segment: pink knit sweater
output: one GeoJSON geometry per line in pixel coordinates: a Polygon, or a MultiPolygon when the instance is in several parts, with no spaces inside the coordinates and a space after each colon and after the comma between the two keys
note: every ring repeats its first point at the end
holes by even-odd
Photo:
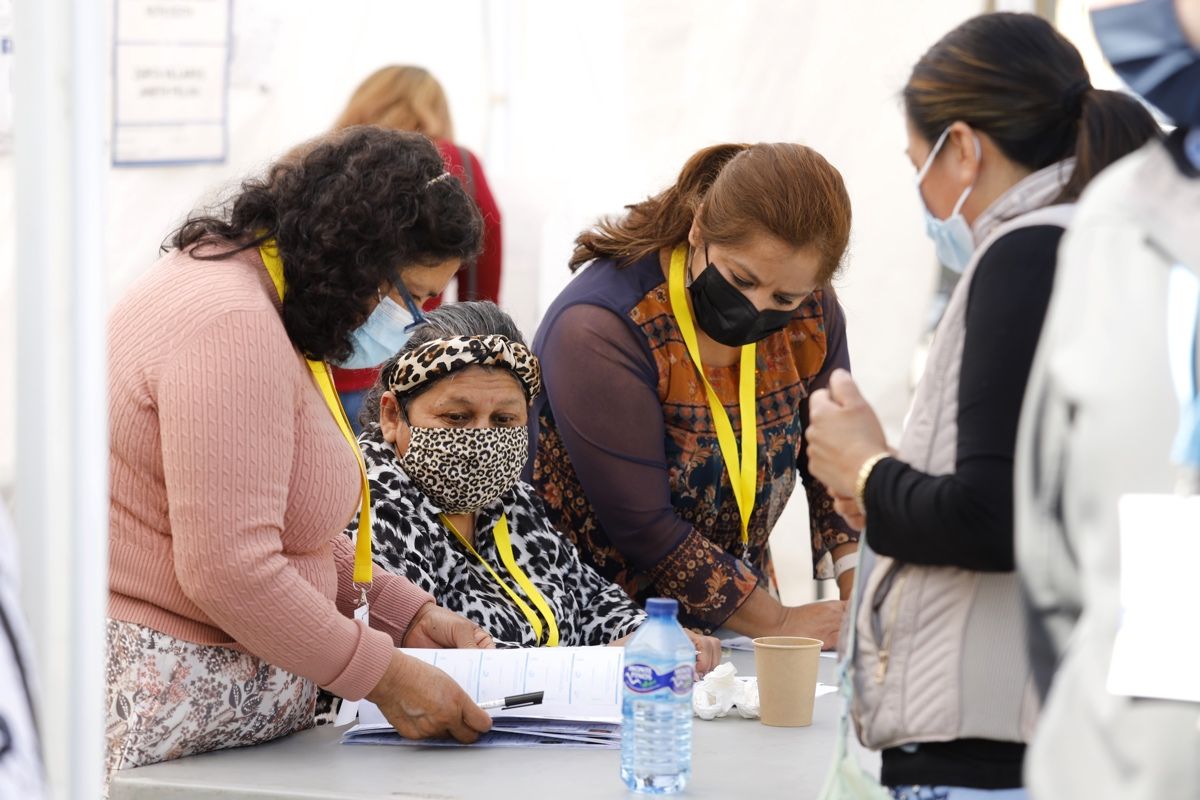
{"type": "Polygon", "coordinates": [[[363,697],[378,683],[417,609],[433,599],[404,579],[376,569],[370,600],[372,629],[349,618],[357,602],[352,581],[353,547],[343,531],[357,509],[360,483],[353,454],[333,420],[303,359],[286,335],[273,286],[255,250],[221,261],[205,262],[174,252],[161,259],[117,304],[109,323],[110,480],[110,617],[140,624],[191,642],[237,647],[353,700],[363,697]]]}

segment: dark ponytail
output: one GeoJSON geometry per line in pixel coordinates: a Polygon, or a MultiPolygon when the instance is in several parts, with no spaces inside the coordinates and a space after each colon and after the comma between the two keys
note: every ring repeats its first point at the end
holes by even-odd
{"type": "Polygon", "coordinates": [[[1031,14],[995,13],[973,17],[943,36],[916,64],[902,94],[907,114],[916,130],[931,143],[950,125],[959,120],[988,135],[1006,157],[1025,168],[1036,171],[1074,155],[1075,167],[1057,202],[1075,201],[1088,183],[1105,167],[1159,135],[1159,129],[1149,112],[1134,97],[1093,88],[1079,51],[1046,20],[1031,14]]]}
{"type": "Polygon", "coordinates": [[[1090,88],[1083,94],[1074,152],[1076,160],[1074,172],[1063,190],[1064,199],[1076,200],[1089,182],[1106,167],[1159,135],[1161,131],[1152,117],[1136,98],[1124,93],[1090,88]]]}
{"type": "Polygon", "coordinates": [[[745,144],[718,144],[698,151],[685,164],[675,184],[666,190],[641,202],[626,207],[628,213],[622,218],[603,218],[592,228],[577,236],[575,250],[568,263],[573,272],[587,262],[597,258],[610,258],[629,263],[664,247],[672,246],[686,240],[697,209],[725,165],[736,156],[750,147],[745,144]]]}

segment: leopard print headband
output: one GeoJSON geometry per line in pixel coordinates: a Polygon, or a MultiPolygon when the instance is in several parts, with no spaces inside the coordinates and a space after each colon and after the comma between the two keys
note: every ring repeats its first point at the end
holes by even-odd
{"type": "Polygon", "coordinates": [[[524,345],[501,335],[461,336],[434,340],[401,355],[385,377],[386,386],[397,395],[404,395],[422,385],[445,376],[453,372],[473,365],[500,366],[510,369],[522,383],[531,402],[541,391],[541,372],[539,359],[524,345]]]}

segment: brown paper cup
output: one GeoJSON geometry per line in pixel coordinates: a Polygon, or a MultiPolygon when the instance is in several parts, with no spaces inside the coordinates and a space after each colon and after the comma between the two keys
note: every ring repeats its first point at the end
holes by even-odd
{"type": "Polygon", "coordinates": [[[791,727],[811,725],[816,688],[820,651],[824,644],[820,640],[802,637],[772,636],[753,639],[756,669],[760,700],[761,721],[766,725],[791,727]]]}

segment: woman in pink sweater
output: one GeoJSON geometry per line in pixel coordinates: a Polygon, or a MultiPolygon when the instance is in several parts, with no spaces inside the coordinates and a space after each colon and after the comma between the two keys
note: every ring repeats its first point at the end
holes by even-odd
{"type": "Polygon", "coordinates": [[[328,381],[328,364],[372,365],[397,351],[420,314],[416,303],[437,293],[482,244],[480,215],[458,180],[448,180],[439,151],[421,135],[355,127],[323,139],[271,166],[264,177],[247,180],[222,213],[190,217],[170,240],[170,251],[116,305],[109,327],[111,524],[107,735],[109,772],[208,750],[262,742],[311,725],[318,686],[349,699],[373,699],[402,734],[414,738],[448,735],[467,742],[490,727],[490,720],[446,674],[395,651],[394,647],[491,647],[489,635],[404,579],[379,570],[369,575],[370,553],[341,534],[362,503],[360,457],[328,381]]]}

